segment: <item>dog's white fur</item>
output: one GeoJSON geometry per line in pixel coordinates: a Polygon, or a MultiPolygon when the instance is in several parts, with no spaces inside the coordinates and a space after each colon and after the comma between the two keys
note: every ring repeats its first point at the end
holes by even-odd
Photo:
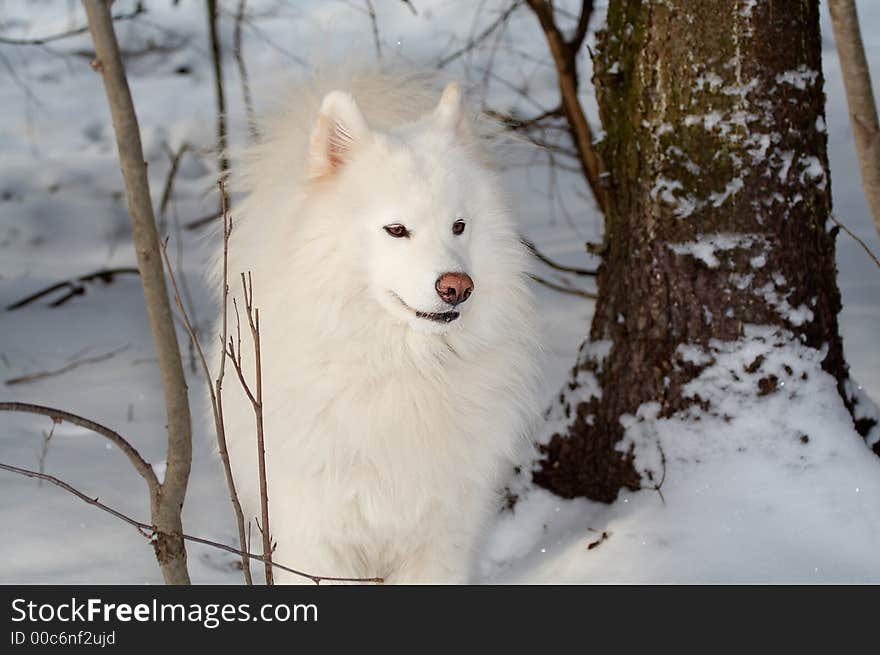
{"type": "MultiPolygon", "coordinates": [[[[527,283],[527,257],[455,85],[448,86],[440,101],[417,79],[376,73],[304,83],[262,127],[262,139],[237,161],[231,189],[243,198],[234,207],[229,259],[230,290],[241,306],[240,272],[251,270],[262,338],[262,367],[270,523],[277,561],[321,576],[384,577],[388,583],[458,583],[471,579],[474,550],[483,529],[501,507],[499,489],[537,414],[535,309],[527,283]],[[476,287],[455,322],[439,323],[416,317],[413,311],[448,312],[435,290],[435,280],[444,272],[468,272],[476,287]],[[382,227],[398,222],[411,231],[410,238],[391,238],[382,227]],[[466,221],[465,233],[455,236],[450,227],[458,219],[466,221]]],[[[227,373],[224,396],[228,444],[236,482],[247,517],[260,516],[254,414],[233,373],[227,373]]],[[[243,330],[244,362],[253,388],[253,361],[247,327],[243,330]]],[[[275,571],[280,582],[309,581],[275,571]]]]}

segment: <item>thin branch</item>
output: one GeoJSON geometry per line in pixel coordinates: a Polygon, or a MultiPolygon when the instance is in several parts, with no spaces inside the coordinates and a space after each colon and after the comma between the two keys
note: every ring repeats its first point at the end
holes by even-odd
{"type": "MultiPolygon", "coordinates": [[[[152,541],[155,537],[155,526],[137,520],[103,503],[97,498],[92,498],[61,479],[51,475],[2,463],[0,463],[0,469],[26,477],[49,482],[75,496],[81,500],[103,511],[136,528],[140,534],[152,541]]],[[[384,579],[379,577],[367,578],[324,576],[305,572],[273,562],[266,562],[272,566],[311,580],[316,584],[326,581],[332,582],[377,583],[383,583],[384,579]]],[[[261,555],[240,550],[222,543],[183,533],[182,539],[208,546],[241,556],[261,561],[266,561],[261,555]]]]}
{"type": "Polygon", "coordinates": [[[173,184],[177,174],[182,156],[191,149],[191,145],[185,141],[176,152],[172,151],[170,147],[166,142],[162,144],[164,150],[170,161],[170,165],[160,202],[159,211],[160,217],[164,218],[167,208],[172,196],[173,188],[173,184]]]}
{"type": "Polygon", "coordinates": [[[522,0],[515,0],[489,25],[477,35],[470,39],[464,46],[439,60],[436,65],[437,69],[442,69],[460,57],[470,52],[486,39],[497,29],[506,22],[509,18],[522,4],[522,0]]]}
{"type": "Polygon", "coordinates": [[[251,93],[248,74],[243,53],[243,24],[246,13],[246,4],[247,0],[239,0],[238,8],[235,17],[234,40],[234,54],[238,70],[242,88],[243,98],[247,116],[248,127],[252,140],[256,140],[258,136],[257,126],[253,100],[251,93]]]}
{"type": "Polygon", "coordinates": [[[232,223],[226,208],[223,181],[218,184],[220,190],[224,221],[222,312],[221,363],[217,378],[212,379],[206,359],[195,329],[190,320],[181,298],[174,273],[167,252],[167,241],[163,244],[162,253],[169,279],[171,284],[175,303],[181,315],[184,326],[196,351],[209,391],[219,452],[222,460],[228,491],[235,515],[242,554],[242,569],[247,585],[253,585],[248,556],[249,545],[245,531],[245,523],[232,472],[228,451],[222,405],[222,384],[225,372],[225,350],[222,346],[226,339],[228,285],[227,280],[229,238],[232,230],[232,223]]]}
{"type": "Polygon", "coordinates": [[[588,276],[595,277],[598,271],[563,265],[552,260],[538,250],[534,243],[523,237],[519,237],[522,242],[531,252],[535,257],[545,264],[559,271],[571,273],[581,276],[588,276]]]}
{"type": "Polygon", "coordinates": [[[221,217],[222,213],[214,212],[210,214],[191,221],[184,225],[185,229],[192,231],[200,228],[213,222],[221,217]]]}
{"type": "Polygon", "coordinates": [[[523,119],[492,109],[486,109],[483,113],[490,118],[500,122],[509,129],[516,131],[529,129],[540,123],[545,121],[550,118],[556,118],[565,116],[561,106],[540,113],[535,116],[529,118],[523,119]]]}
{"type": "MultiPolygon", "coordinates": [[[[258,463],[260,490],[263,552],[265,567],[266,585],[273,585],[273,574],[271,565],[272,551],[268,505],[268,492],[264,436],[261,361],[261,347],[259,323],[259,310],[254,307],[253,300],[253,285],[252,276],[249,271],[246,278],[243,272],[241,276],[245,306],[245,310],[251,332],[255,362],[255,396],[251,396],[256,422],[256,430],[258,453],[258,463]]],[[[239,361],[238,368],[240,371],[240,349],[239,345],[239,361]]]]}
{"type": "Polygon", "coordinates": [[[221,46],[218,31],[218,25],[219,15],[216,0],[207,0],[207,10],[215,86],[217,110],[217,126],[218,176],[222,178],[228,170],[225,98],[223,79],[221,46]]]}
{"type": "Polygon", "coordinates": [[[86,418],[58,409],[44,406],[18,402],[0,402],[0,411],[6,411],[41,415],[49,417],[56,423],[65,421],[91,431],[106,438],[120,449],[145,481],[152,495],[158,495],[160,488],[160,483],[152,467],[128,441],[118,433],[113,430],[86,418]]]}
{"type": "Polygon", "coordinates": [[[594,300],[598,298],[597,294],[574,288],[563,286],[530,273],[529,277],[534,281],[558,292],[564,293],[592,300],[594,300]]]}
{"type": "Polygon", "coordinates": [[[130,345],[126,344],[125,346],[103,354],[73,361],[58,369],[27,374],[5,380],[4,384],[9,386],[32,383],[48,378],[62,375],[84,365],[93,364],[105,361],[128,349],[130,345]]]}
{"type": "Polygon", "coordinates": [[[880,267],[880,260],[871,250],[864,240],[859,237],[833,215],[829,215],[830,219],[859,244],[878,267],[880,267]]]}
{"type": "Polygon", "coordinates": [[[376,51],[377,60],[381,62],[382,58],[381,41],[379,32],[377,15],[371,0],[365,0],[366,7],[366,11],[369,17],[376,51]]]}
{"type": "MultiPolygon", "coordinates": [[[[89,31],[89,25],[81,27],[47,36],[27,39],[20,39],[0,37],[0,44],[28,46],[41,46],[49,43],[85,33],[89,31]]],[[[144,13],[145,10],[141,2],[138,2],[134,10],[130,13],[117,15],[110,17],[114,22],[132,19],[144,13]]]]}
{"type": "Polygon", "coordinates": [[[111,283],[116,276],[130,274],[139,275],[139,269],[130,267],[123,268],[101,269],[70,280],[58,282],[10,304],[4,308],[8,311],[13,311],[25,306],[45,296],[62,289],[68,289],[68,293],[50,304],[50,307],[58,307],[74,296],[85,294],[83,284],[96,281],[101,281],[107,284],[111,283]]]}

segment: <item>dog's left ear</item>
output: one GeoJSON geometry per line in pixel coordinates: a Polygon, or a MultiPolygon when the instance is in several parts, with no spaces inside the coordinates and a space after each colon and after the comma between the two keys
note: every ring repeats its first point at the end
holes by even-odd
{"type": "Polygon", "coordinates": [[[433,111],[433,123],[440,130],[462,137],[467,136],[469,131],[464,116],[461,93],[458,83],[448,83],[445,88],[438,104],[433,111]]]}

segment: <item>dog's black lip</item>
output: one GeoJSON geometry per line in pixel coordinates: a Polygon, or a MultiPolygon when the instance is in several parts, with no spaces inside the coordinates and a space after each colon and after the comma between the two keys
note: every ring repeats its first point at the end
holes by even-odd
{"type": "Polygon", "coordinates": [[[406,308],[415,314],[416,317],[441,323],[449,323],[455,320],[460,316],[460,312],[455,311],[443,312],[425,312],[413,309],[398,295],[392,291],[391,294],[406,308]]]}
{"type": "Polygon", "coordinates": [[[449,323],[450,322],[457,319],[460,315],[460,313],[454,311],[438,313],[428,313],[414,310],[417,317],[439,322],[449,323]]]}

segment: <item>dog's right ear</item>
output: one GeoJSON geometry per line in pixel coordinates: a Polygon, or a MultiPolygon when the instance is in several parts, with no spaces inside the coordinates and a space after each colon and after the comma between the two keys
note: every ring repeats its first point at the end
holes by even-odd
{"type": "Polygon", "coordinates": [[[372,133],[354,99],[350,94],[340,91],[333,91],[324,96],[315,125],[312,131],[308,161],[308,174],[311,179],[332,175],[342,168],[355,150],[365,144],[371,138],[372,133]]]}

